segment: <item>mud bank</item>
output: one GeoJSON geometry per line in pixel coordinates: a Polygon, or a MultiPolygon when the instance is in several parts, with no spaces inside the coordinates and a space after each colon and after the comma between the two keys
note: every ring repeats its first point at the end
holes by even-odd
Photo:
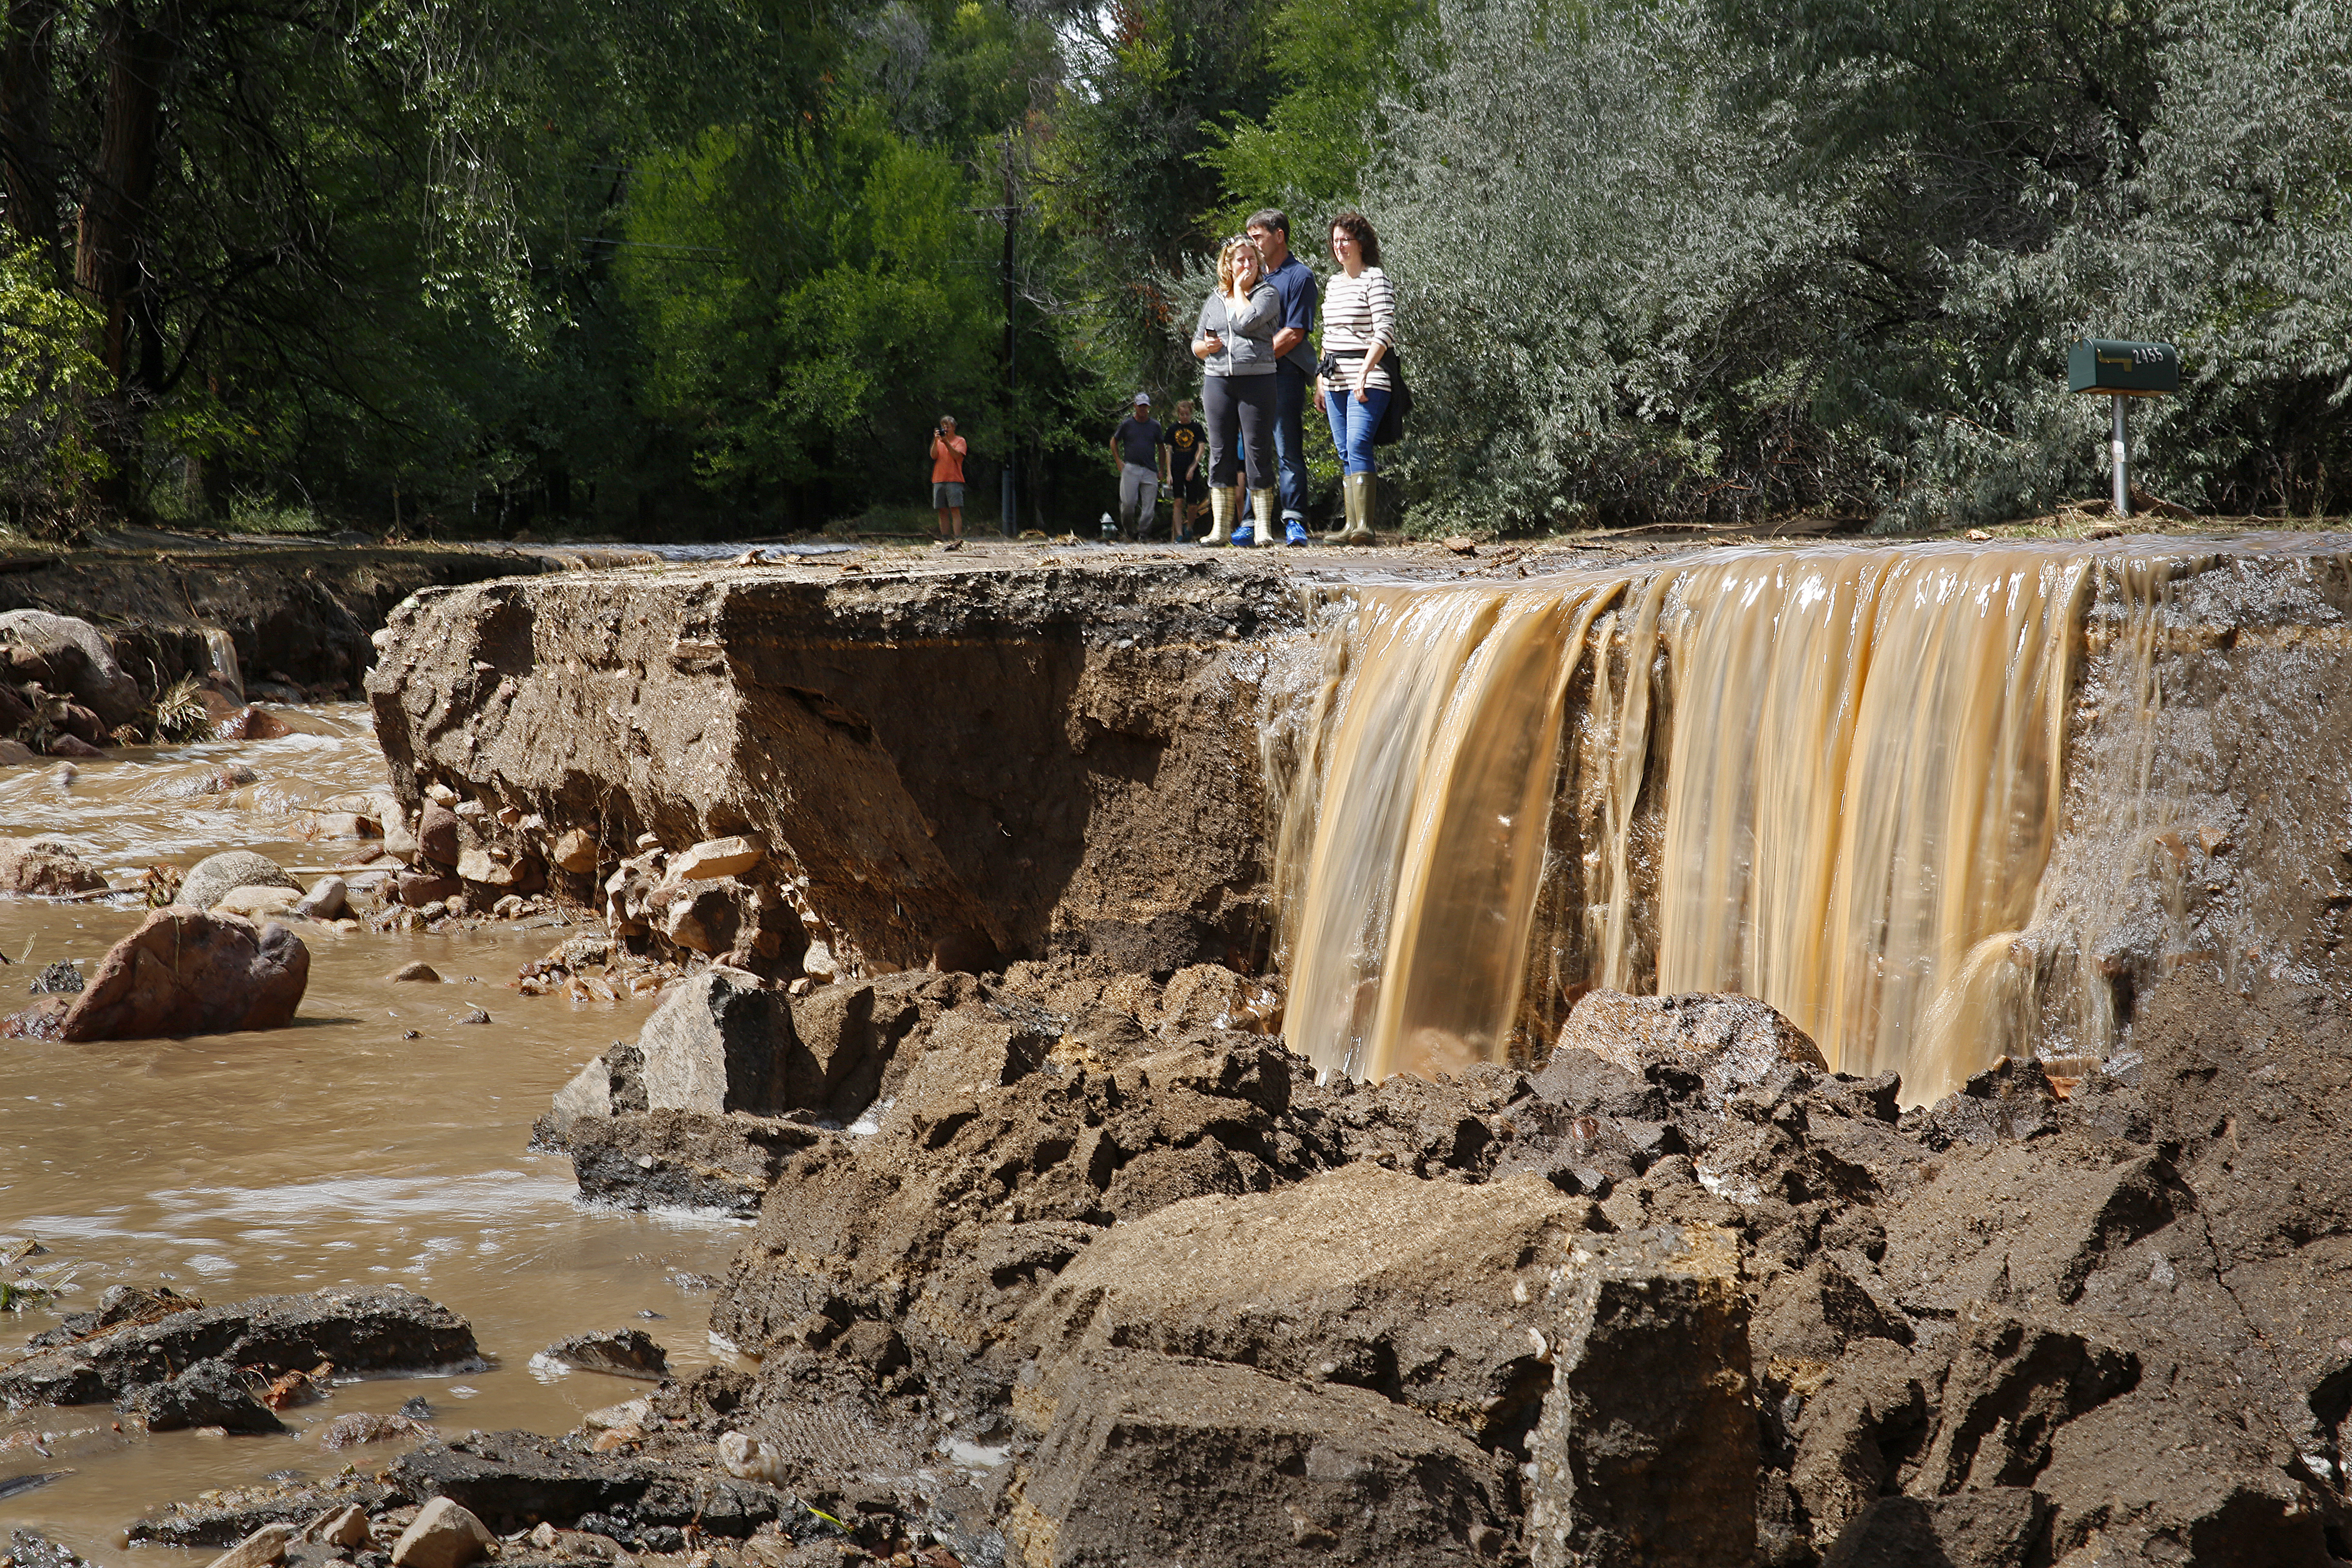
{"type": "Polygon", "coordinates": [[[552,561],[523,552],[419,545],[326,544],[308,542],[238,542],[142,531],[112,544],[58,552],[22,552],[0,557],[0,610],[31,608],[90,620],[109,637],[120,664],[148,696],[185,674],[207,670],[205,632],[226,631],[247,679],[280,682],[320,696],[347,696],[374,658],[369,637],[393,606],[420,589],[551,569],[552,561]]]}
{"type": "Polygon", "coordinates": [[[769,933],[764,952],[743,942],[743,962],[781,979],[798,974],[811,942],[823,944],[824,975],[927,967],[973,969],[1057,951],[1101,953],[1131,969],[1163,972],[1204,958],[1251,963],[1265,951],[1262,717],[1313,669],[1297,660],[1307,605],[1286,576],[1198,559],[1120,555],[1097,564],[915,574],[747,568],[572,574],[426,594],[394,615],[370,690],[395,789],[413,806],[435,783],[499,811],[590,834],[599,884],[644,849],[745,836],[765,847],[760,894],[743,899],[740,923],[769,933]]]}

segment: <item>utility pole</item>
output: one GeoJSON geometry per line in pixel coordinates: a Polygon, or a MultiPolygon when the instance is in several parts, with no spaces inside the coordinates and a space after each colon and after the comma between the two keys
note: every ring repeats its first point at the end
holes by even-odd
{"type": "Polygon", "coordinates": [[[1016,295],[1014,271],[1018,206],[1015,199],[1013,133],[1009,127],[1005,134],[1003,173],[1004,184],[1003,281],[1004,318],[1004,346],[1005,456],[1001,473],[1001,526],[1004,538],[1018,536],[1014,470],[1018,449],[1016,420],[1017,402],[1017,342],[1015,314],[1016,295]]]}

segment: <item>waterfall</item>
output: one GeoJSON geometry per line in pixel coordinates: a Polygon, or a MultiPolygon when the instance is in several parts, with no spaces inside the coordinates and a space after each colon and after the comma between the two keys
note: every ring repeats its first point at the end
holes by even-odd
{"type": "Polygon", "coordinates": [[[1540,1056],[1572,999],[1591,989],[1738,992],[1770,1002],[1811,1034],[1837,1069],[1903,1072],[1907,1100],[1936,1097],[2000,1054],[2031,1048],[2048,977],[2032,928],[2058,829],[2071,699],[2085,651],[2085,616],[2103,572],[2120,575],[2135,626],[2149,626],[2168,576],[2165,562],[2053,544],[1994,547],[1736,549],[1682,564],[1490,584],[1349,588],[1324,640],[1325,677],[1307,752],[1288,784],[1276,850],[1288,1044],[1324,1068],[1370,1079],[1540,1056]]]}

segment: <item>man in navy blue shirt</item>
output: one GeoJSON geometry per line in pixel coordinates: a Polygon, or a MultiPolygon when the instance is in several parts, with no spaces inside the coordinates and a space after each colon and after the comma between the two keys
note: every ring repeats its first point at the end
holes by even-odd
{"type": "Polygon", "coordinates": [[[1270,344],[1276,358],[1275,435],[1278,496],[1287,544],[1299,547],[1310,542],[1305,521],[1309,483],[1304,452],[1303,413],[1309,381],[1316,374],[1316,358],[1307,340],[1315,321],[1317,287],[1313,273],[1289,251],[1287,216],[1270,207],[1251,215],[1245,230],[1263,260],[1266,281],[1276,289],[1283,305],[1282,323],[1270,344]]]}

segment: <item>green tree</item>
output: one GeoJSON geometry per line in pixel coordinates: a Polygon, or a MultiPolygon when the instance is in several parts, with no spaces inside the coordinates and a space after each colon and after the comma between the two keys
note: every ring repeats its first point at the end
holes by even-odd
{"type": "Polygon", "coordinates": [[[87,480],[100,471],[102,461],[80,434],[82,412],[105,388],[104,367],[92,348],[101,323],[95,311],[57,287],[49,258],[22,245],[0,243],[0,512],[11,527],[37,535],[55,536],[73,531],[77,503],[87,480]]]}
{"type": "Polygon", "coordinates": [[[1261,121],[1235,115],[1210,130],[1212,143],[1200,156],[1219,176],[1223,195],[1216,226],[1233,229],[1252,210],[1273,204],[1309,225],[1358,200],[1363,172],[1388,129],[1387,102],[1410,100],[1417,79],[1434,71],[1435,0],[1285,0],[1272,20],[1270,58],[1279,95],[1261,121]]]}
{"type": "MultiPolygon", "coordinates": [[[[689,151],[648,161],[636,178],[618,276],[652,357],[646,383],[646,410],[691,441],[697,476],[706,487],[791,525],[812,525],[877,491],[915,499],[925,435],[940,409],[986,407],[1000,331],[984,231],[971,211],[977,194],[966,174],[942,153],[908,142],[871,106],[842,118],[825,138],[772,138],[738,130],[709,130],[689,151]]],[[[976,437],[990,433],[967,413],[976,437]]]]}

